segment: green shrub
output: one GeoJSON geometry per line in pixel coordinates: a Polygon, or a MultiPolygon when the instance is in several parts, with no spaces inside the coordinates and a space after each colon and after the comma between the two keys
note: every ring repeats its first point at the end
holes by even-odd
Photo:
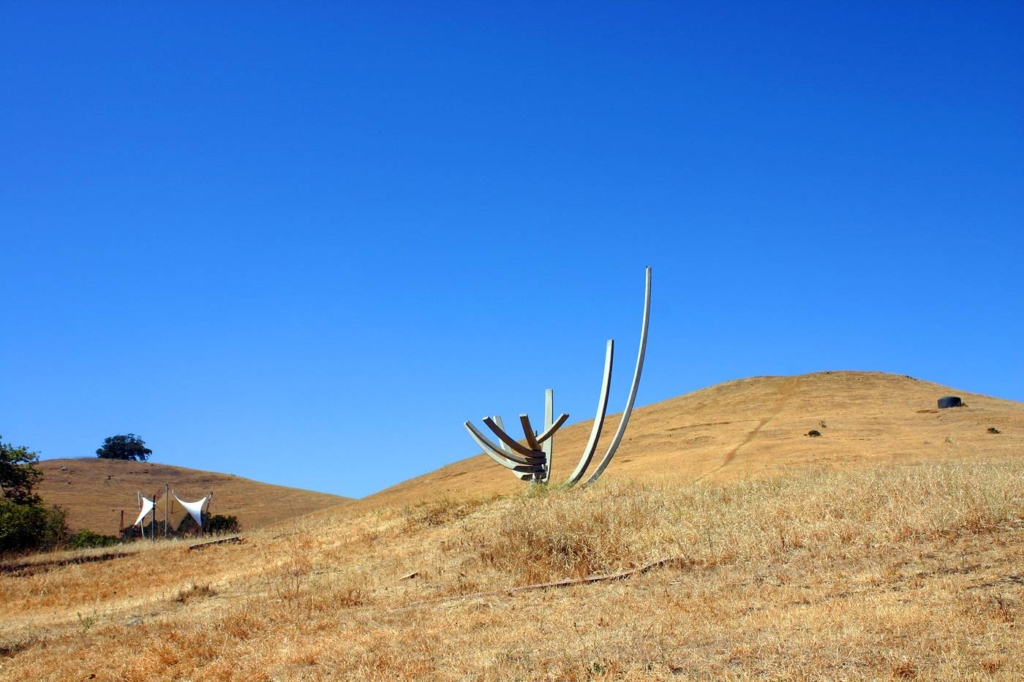
{"type": "Polygon", "coordinates": [[[224,533],[236,533],[241,531],[240,526],[236,516],[232,515],[227,516],[221,515],[216,515],[206,518],[204,532],[217,534],[224,533]]]}
{"type": "Polygon", "coordinates": [[[15,447],[0,440],[0,553],[39,549],[51,549],[61,544],[67,535],[64,511],[56,506],[46,507],[34,489],[43,475],[37,467],[40,455],[23,446],[15,447]]]}
{"type": "Polygon", "coordinates": [[[86,529],[78,532],[70,536],[67,540],[67,547],[71,549],[82,549],[94,547],[105,547],[119,544],[122,541],[116,536],[98,534],[92,531],[86,529]]]}
{"type": "Polygon", "coordinates": [[[4,498],[0,498],[0,552],[21,551],[31,549],[52,549],[60,545],[67,536],[64,510],[56,506],[46,507],[40,504],[18,504],[4,498]]]}

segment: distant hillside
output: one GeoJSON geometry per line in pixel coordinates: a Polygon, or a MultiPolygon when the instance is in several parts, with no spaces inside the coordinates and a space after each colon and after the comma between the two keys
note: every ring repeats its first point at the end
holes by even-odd
{"type": "MultiPolygon", "coordinates": [[[[758,377],[732,381],[634,410],[625,438],[604,477],[610,479],[704,481],[721,481],[779,473],[788,469],[812,466],[851,467],[882,463],[912,463],[974,457],[1024,456],[1024,404],[980,395],[905,376],[874,372],[833,371],[790,377],[758,377]],[[967,407],[937,410],[938,397],[960,395],[967,407]],[[813,429],[822,435],[807,436],[813,429]]],[[[371,504],[402,503],[441,497],[461,498],[510,492],[524,485],[482,454],[402,483],[365,499],[371,504]]],[[[589,435],[592,419],[565,427],[556,435],[553,481],[561,482],[574,467],[589,435]]],[[[607,419],[598,456],[603,453],[619,419],[618,414],[607,419]]],[[[505,415],[508,424],[515,415],[505,415]]]]}
{"type": "MultiPolygon", "coordinates": [[[[904,679],[1022,680],[1021,625],[1024,621],[1024,460],[1021,456],[1022,405],[961,393],[970,407],[938,412],[932,407],[941,387],[900,377],[844,373],[737,381],[642,409],[632,440],[598,486],[572,489],[528,488],[488,461],[470,459],[360,502],[325,509],[221,543],[146,542],[0,559],[0,680],[435,680],[904,679]],[[474,478],[522,492],[483,500],[457,499],[475,494],[474,478]],[[385,505],[404,494],[412,504],[385,505]]],[[[67,465],[71,485],[53,477],[50,484],[74,489],[95,462],[76,460],[67,465]]],[[[559,466],[569,469],[571,438],[559,466]]],[[[192,496],[214,487],[208,479],[192,496]]]]}
{"type": "MultiPolygon", "coordinates": [[[[138,513],[137,491],[150,497],[157,492],[163,495],[165,483],[184,501],[196,501],[213,491],[210,513],[236,516],[244,530],[250,530],[290,519],[326,508],[351,503],[350,498],[266,484],[230,475],[146,462],[122,461],[93,458],[43,460],[40,464],[45,476],[37,489],[47,504],[58,504],[68,511],[68,525],[73,532],[84,528],[103,534],[117,534],[123,509],[126,524],[133,523],[138,513]]],[[[170,523],[178,523],[186,513],[175,503],[170,515],[170,523]]],[[[163,519],[164,505],[159,501],[157,518],[160,523],[163,519]]]]}
{"type": "MultiPolygon", "coordinates": [[[[790,377],[758,377],[728,382],[635,410],[625,438],[604,478],[608,480],[674,481],[724,481],[768,475],[805,467],[853,467],[882,463],[916,463],[963,458],[1024,456],[1024,405],[901,376],[875,372],[834,371],[790,377]],[[960,395],[966,407],[937,410],[938,397],[960,395]],[[807,436],[814,429],[820,436],[807,436]]],[[[68,508],[71,530],[85,528],[104,533],[116,533],[123,509],[128,523],[137,515],[136,492],[162,492],[166,482],[185,500],[195,500],[214,490],[212,513],[238,516],[243,528],[249,530],[341,504],[361,508],[445,498],[461,499],[507,493],[524,486],[482,453],[404,482],[356,502],[348,498],[269,485],[232,476],[158,464],[91,459],[44,460],[41,465],[46,475],[39,491],[47,501],[68,508]]],[[[566,425],[556,436],[553,481],[562,482],[575,465],[589,435],[591,420],[566,425]]],[[[620,415],[609,416],[597,455],[604,453],[620,415]]],[[[179,507],[171,516],[173,523],[185,514],[179,507]]],[[[505,415],[508,424],[516,415],[505,415]]]]}

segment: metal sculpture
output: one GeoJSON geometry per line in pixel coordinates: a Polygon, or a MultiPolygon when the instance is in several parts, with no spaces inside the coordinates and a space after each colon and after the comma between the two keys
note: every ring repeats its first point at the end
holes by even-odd
{"type": "MultiPolygon", "coordinates": [[[[524,434],[525,446],[508,435],[499,416],[483,418],[483,422],[498,439],[500,444],[495,444],[468,421],[464,425],[472,438],[488,456],[522,480],[543,483],[549,483],[552,462],[554,435],[569,417],[564,413],[553,420],[553,390],[546,389],[544,431],[538,435],[533,429],[528,415],[522,413],[519,418],[524,434]]],[[[623,438],[634,405],[644,362],[648,333],[651,296],[652,270],[647,266],[644,308],[638,357],[624,412],[609,447],[584,485],[590,485],[598,479],[608,466],[623,438]]],[[[566,485],[573,486],[582,480],[593,459],[603,428],[607,410],[614,352],[614,341],[610,339],[606,345],[604,370],[596,414],[588,441],[575,468],[566,481],[566,485]]]]}

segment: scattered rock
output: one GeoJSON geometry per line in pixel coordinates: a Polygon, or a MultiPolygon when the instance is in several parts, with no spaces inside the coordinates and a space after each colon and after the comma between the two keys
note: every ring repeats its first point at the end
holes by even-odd
{"type": "Polygon", "coordinates": [[[987,430],[988,433],[993,434],[997,434],[1002,433],[997,428],[993,427],[989,427],[987,430]]]}
{"type": "Polygon", "coordinates": [[[813,430],[813,429],[806,433],[805,435],[811,437],[820,437],[822,434],[817,430],[813,430]]]}

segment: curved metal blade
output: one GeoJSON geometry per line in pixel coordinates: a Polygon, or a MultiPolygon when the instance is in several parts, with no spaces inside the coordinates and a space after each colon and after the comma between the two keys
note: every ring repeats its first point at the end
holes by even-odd
{"type": "Polygon", "coordinates": [[[598,466],[584,485],[589,485],[595,482],[607,467],[614,455],[623,437],[630,418],[637,393],[643,367],[648,336],[651,298],[652,272],[651,266],[646,268],[646,276],[645,300],[640,343],[636,366],[625,409],[613,439],[598,466]]]}

